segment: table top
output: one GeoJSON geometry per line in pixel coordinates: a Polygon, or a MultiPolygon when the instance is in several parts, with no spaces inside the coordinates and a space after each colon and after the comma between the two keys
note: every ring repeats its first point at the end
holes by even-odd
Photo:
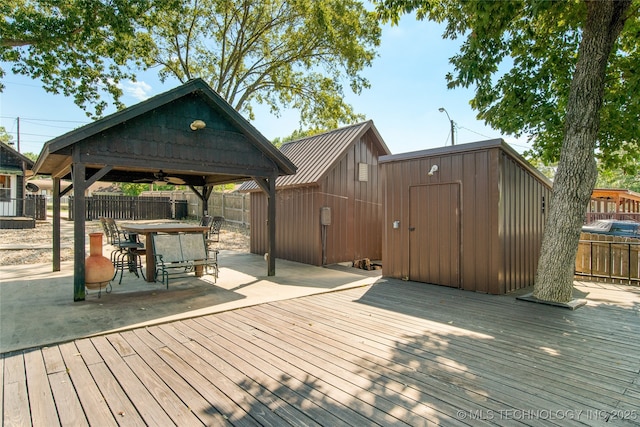
{"type": "Polygon", "coordinates": [[[192,224],[176,223],[159,223],[157,224],[122,224],[120,227],[124,230],[141,234],[150,233],[155,233],[159,232],[164,233],[193,232],[205,232],[209,230],[209,227],[192,224]]]}

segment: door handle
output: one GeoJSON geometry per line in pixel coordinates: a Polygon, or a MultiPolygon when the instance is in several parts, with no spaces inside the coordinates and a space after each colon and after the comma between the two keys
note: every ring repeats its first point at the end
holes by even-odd
{"type": "Polygon", "coordinates": [[[408,230],[411,231],[415,231],[415,227],[409,227],[408,230]]]}

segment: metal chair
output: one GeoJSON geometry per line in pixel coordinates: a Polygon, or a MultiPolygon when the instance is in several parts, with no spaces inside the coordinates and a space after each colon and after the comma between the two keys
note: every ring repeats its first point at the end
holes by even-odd
{"type": "Polygon", "coordinates": [[[221,228],[225,221],[225,218],[221,216],[216,216],[212,218],[212,222],[210,226],[210,230],[207,237],[207,243],[214,242],[219,242],[221,228]]]}
{"type": "Polygon", "coordinates": [[[120,271],[119,285],[121,283],[125,267],[139,278],[138,269],[144,280],[145,278],[142,266],[141,255],[145,253],[144,245],[138,241],[138,235],[134,233],[128,233],[119,229],[114,219],[110,218],[104,218],[109,231],[111,244],[114,248],[111,254],[111,260],[115,268],[113,281],[120,271]]]}
{"type": "Polygon", "coordinates": [[[208,238],[213,222],[213,217],[208,215],[204,215],[201,219],[200,224],[198,225],[209,227],[209,229],[207,232],[205,237],[208,238]]]}

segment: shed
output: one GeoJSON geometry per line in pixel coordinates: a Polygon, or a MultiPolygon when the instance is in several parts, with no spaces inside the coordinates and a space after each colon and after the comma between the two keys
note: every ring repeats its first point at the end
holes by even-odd
{"type": "Polygon", "coordinates": [[[533,284],[545,225],[545,214],[551,195],[551,182],[501,139],[485,141],[380,157],[380,162],[383,174],[385,202],[383,251],[383,276],[441,285],[492,294],[504,294],[533,284]]]}
{"type": "MultiPolygon", "coordinates": [[[[52,175],[54,182],[54,270],[59,269],[59,223],[60,197],[70,190],[74,190],[74,300],[84,300],[85,218],[85,190],[96,181],[119,182],[132,182],[161,180],[188,185],[206,204],[214,185],[253,179],[259,188],[268,194],[270,219],[275,213],[275,181],[278,176],[295,173],[295,165],[278,150],[256,129],[201,79],[194,79],[178,87],[65,134],[46,143],[34,167],[34,173],[52,175]],[[62,190],[59,183],[63,179],[72,179],[72,185],[62,190]]],[[[275,275],[275,262],[269,262],[267,268],[269,276],[275,275]]],[[[275,229],[269,228],[270,246],[274,241],[275,229]]]]}
{"type": "MultiPolygon", "coordinates": [[[[299,168],[295,175],[279,177],[276,181],[277,201],[277,235],[275,257],[313,265],[321,265],[352,261],[363,258],[380,261],[382,254],[382,183],[379,170],[378,157],[391,153],[371,120],[287,143],[280,149],[299,168]]],[[[239,190],[251,192],[251,238],[250,249],[252,253],[261,254],[268,252],[267,242],[266,199],[254,183],[246,182],[239,190]]]]}
{"type": "Polygon", "coordinates": [[[35,228],[35,220],[32,218],[24,218],[25,212],[26,182],[27,176],[31,174],[34,162],[5,143],[0,143],[0,228],[35,228]]]}

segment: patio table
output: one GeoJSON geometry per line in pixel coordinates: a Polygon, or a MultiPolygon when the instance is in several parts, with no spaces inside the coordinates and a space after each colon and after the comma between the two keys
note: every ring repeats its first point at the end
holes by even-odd
{"type": "Polygon", "coordinates": [[[164,233],[198,233],[196,232],[206,233],[210,227],[191,224],[175,223],[160,223],[158,224],[122,224],[121,228],[131,233],[136,233],[145,236],[146,262],[146,281],[151,282],[155,282],[155,256],[152,243],[151,234],[164,233]]]}

